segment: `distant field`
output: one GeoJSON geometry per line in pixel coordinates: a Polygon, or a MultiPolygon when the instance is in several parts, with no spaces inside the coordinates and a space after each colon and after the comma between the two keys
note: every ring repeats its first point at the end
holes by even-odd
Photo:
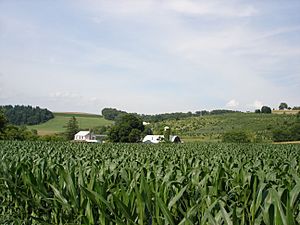
{"type": "Polygon", "coordinates": [[[78,122],[81,129],[85,129],[94,128],[92,127],[107,125],[112,124],[112,122],[107,120],[100,116],[95,114],[78,113],[72,112],[71,113],[65,112],[60,112],[58,113],[54,113],[54,118],[42,124],[30,126],[27,127],[30,129],[35,129],[37,130],[39,135],[45,135],[64,132],[65,130],[64,126],[65,126],[69,119],[73,116],[75,116],[78,122]]]}
{"type": "Polygon", "coordinates": [[[294,115],[300,113],[300,110],[273,110],[272,113],[275,114],[290,114],[294,115]]]}
{"type": "Polygon", "coordinates": [[[164,126],[170,126],[173,133],[181,136],[185,142],[196,142],[201,141],[208,142],[215,141],[219,140],[223,133],[231,131],[245,131],[253,134],[254,135],[259,135],[269,140],[272,134],[272,130],[282,126],[286,124],[289,124],[294,121],[296,117],[295,115],[281,114],[282,115],[274,114],[266,114],[244,113],[230,113],[232,114],[217,115],[213,115],[198,117],[192,117],[179,120],[170,120],[157,123],[151,125],[155,133],[161,133],[164,126]]]}

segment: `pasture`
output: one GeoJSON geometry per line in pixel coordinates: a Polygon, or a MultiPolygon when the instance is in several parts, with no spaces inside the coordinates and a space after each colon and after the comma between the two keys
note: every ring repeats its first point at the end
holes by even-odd
{"type": "Polygon", "coordinates": [[[99,126],[102,126],[112,124],[112,122],[104,119],[104,118],[99,115],[82,113],[52,113],[54,114],[54,118],[42,124],[31,126],[27,126],[29,130],[30,129],[35,129],[37,130],[39,135],[46,135],[58,133],[61,133],[65,131],[65,127],[64,127],[72,116],[75,116],[81,129],[87,129],[99,126]]]}

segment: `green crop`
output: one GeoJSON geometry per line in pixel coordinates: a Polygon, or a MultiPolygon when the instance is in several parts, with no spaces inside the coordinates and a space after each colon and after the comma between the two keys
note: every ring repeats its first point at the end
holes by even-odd
{"type": "Polygon", "coordinates": [[[141,224],[150,225],[171,224],[199,224],[203,225],[210,224],[241,225],[245,224],[288,225],[300,224],[300,145],[244,144],[182,144],[178,145],[108,144],[98,145],[78,143],[14,142],[0,142],[0,224],[141,224]]]}

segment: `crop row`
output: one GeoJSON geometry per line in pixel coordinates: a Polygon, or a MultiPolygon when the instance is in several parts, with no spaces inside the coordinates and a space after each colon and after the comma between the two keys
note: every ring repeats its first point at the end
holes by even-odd
{"type": "Polygon", "coordinates": [[[0,142],[0,224],[7,224],[154,224],[218,224],[237,225],[248,224],[287,225],[300,224],[300,145],[246,144],[242,145],[224,144],[192,144],[170,145],[113,144],[95,145],[72,143],[20,142],[0,142]]]}

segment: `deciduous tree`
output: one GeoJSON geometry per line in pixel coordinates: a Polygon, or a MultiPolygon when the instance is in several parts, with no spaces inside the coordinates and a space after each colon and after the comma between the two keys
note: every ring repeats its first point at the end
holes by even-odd
{"type": "Polygon", "coordinates": [[[69,140],[73,140],[74,139],[74,135],[79,131],[79,127],[77,119],[73,116],[67,123],[66,126],[66,130],[65,134],[67,139],[69,140]]]}

